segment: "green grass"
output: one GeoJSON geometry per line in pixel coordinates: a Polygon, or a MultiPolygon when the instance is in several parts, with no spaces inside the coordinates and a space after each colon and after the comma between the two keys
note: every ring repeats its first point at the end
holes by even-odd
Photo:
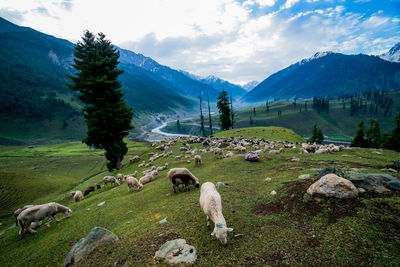
{"type": "Polygon", "coordinates": [[[271,127],[257,127],[245,128],[233,129],[216,133],[214,136],[217,137],[224,137],[239,136],[247,139],[264,138],[265,140],[278,141],[282,140],[292,142],[294,143],[299,142],[304,142],[304,139],[290,129],[279,127],[275,127],[269,126],[271,127]]]}
{"type": "MultiPolygon", "coordinates": [[[[332,223],[329,218],[331,203],[322,201],[322,209],[311,216],[314,205],[310,204],[310,208],[300,212],[288,205],[269,215],[256,215],[251,212],[256,206],[280,203],[291,197],[290,188],[299,182],[297,177],[301,174],[310,173],[314,179],[317,173],[308,169],[313,168],[322,168],[332,165],[347,167],[365,168],[365,172],[378,172],[400,156],[397,152],[381,149],[382,155],[373,154],[371,149],[356,149],[323,155],[308,154],[299,156],[299,149],[286,149],[282,155],[262,154],[259,162],[252,163],[244,160],[242,155],[221,159],[217,158],[211,153],[202,153],[203,165],[195,168],[193,162],[177,161],[173,159],[179,153],[180,142],[172,147],[173,155],[168,158],[161,158],[154,162],[158,166],[168,162],[170,167],[187,167],[199,178],[201,183],[223,181],[231,186],[219,190],[222,198],[223,212],[228,225],[235,229],[228,237],[228,245],[224,246],[214,237],[210,236],[212,229],[206,227],[206,219],[198,203],[200,193],[198,189],[174,194],[166,177],[166,171],[161,172],[157,179],[145,186],[141,192],[128,192],[126,185],[104,188],[85,198],[82,202],[74,203],[66,198],[59,200],[74,210],[69,219],[65,219],[49,228],[41,227],[36,235],[28,235],[23,239],[18,236],[18,228],[10,230],[0,237],[0,262],[2,266],[28,266],[61,265],[71,247],[81,238],[87,235],[94,226],[102,226],[116,233],[121,241],[98,250],[77,266],[110,266],[117,262],[125,266],[138,266],[160,264],[153,259],[154,253],[167,240],[180,237],[196,247],[198,252],[197,266],[245,265],[250,266],[259,265],[328,266],[361,265],[390,266],[397,265],[400,260],[400,217],[400,196],[396,194],[390,197],[366,196],[361,198],[362,206],[354,209],[351,216],[345,216],[332,223]],[[292,156],[300,157],[300,162],[289,162],[292,156]],[[166,217],[168,222],[162,225],[157,222],[166,217]],[[274,189],[279,193],[273,197],[269,193],[274,189]],[[289,167],[301,167],[303,170],[290,170],[289,167]],[[265,177],[272,177],[272,182],[266,182],[265,177]],[[105,205],[98,208],[97,204],[104,201],[105,205]],[[235,238],[234,234],[242,234],[242,238],[235,238]]],[[[132,150],[146,152],[141,158],[148,161],[147,152],[155,150],[144,143],[133,144],[132,150]]],[[[135,170],[142,171],[136,164],[127,164],[121,172],[127,175],[135,170]]],[[[99,183],[104,175],[97,175],[85,184],[75,187],[81,189],[90,184],[99,183]]],[[[66,157],[75,158],[75,143],[71,148],[65,147],[66,157]]],[[[2,148],[3,153],[13,154],[14,148],[2,148]]],[[[41,148],[45,151],[52,151],[54,147],[41,148]]],[[[49,161],[39,161],[37,167],[49,161]]],[[[243,135],[245,132],[237,132],[233,135],[243,135]]],[[[78,177],[75,182],[81,181],[84,177],[78,177]]],[[[302,193],[293,196],[301,199],[302,193]]],[[[252,128],[249,134],[254,135],[252,128]]],[[[36,190],[33,184],[31,190],[36,190]]],[[[46,166],[43,171],[50,169],[46,166]]]]}

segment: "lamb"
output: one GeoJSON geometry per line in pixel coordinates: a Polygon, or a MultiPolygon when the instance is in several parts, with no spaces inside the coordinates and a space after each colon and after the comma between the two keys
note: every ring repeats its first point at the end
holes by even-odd
{"type": "Polygon", "coordinates": [[[269,154],[281,154],[283,152],[283,148],[278,149],[280,150],[271,150],[270,149],[269,154]]]}
{"type": "Polygon", "coordinates": [[[169,171],[167,175],[171,184],[172,188],[175,194],[176,192],[176,188],[178,188],[180,184],[184,184],[184,190],[189,189],[189,185],[194,185],[194,187],[199,188],[200,186],[199,180],[187,169],[185,168],[174,168],[169,171]]]}
{"type": "Polygon", "coordinates": [[[115,185],[120,185],[120,182],[113,176],[106,176],[103,178],[104,186],[105,186],[109,183],[111,183],[115,185]]]}
{"type": "Polygon", "coordinates": [[[79,191],[75,191],[71,192],[71,197],[73,197],[74,201],[77,202],[81,201],[83,197],[82,192],[78,190],[79,191]]]}
{"type": "Polygon", "coordinates": [[[128,176],[126,179],[126,180],[128,187],[128,191],[129,191],[133,188],[138,188],[136,189],[140,190],[144,187],[143,186],[136,178],[132,176],[128,176]]]}
{"type": "Polygon", "coordinates": [[[207,225],[208,227],[210,218],[215,224],[213,232],[211,233],[212,237],[214,235],[219,239],[222,244],[227,244],[227,233],[234,230],[231,228],[227,228],[226,222],[222,213],[222,209],[221,198],[214,184],[210,182],[206,182],[201,186],[200,199],[200,204],[207,218],[207,225]]]}
{"type": "MultiPolygon", "coordinates": [[[[27,230],[31,233],[35,233],[37,232],[30,228],[31,223],[37,223],[43,220],[47,217],[51,217],[58,222],[60,221],[55,218],[56,214],[60,213],[64,213],[67,218],[72,211],[70,208],[54,202],[38,205],[28,208],[24,210],[19,214],[17,218],[18,224],[21,228],[19,234],[22,238],[27,230]]],[[[46,226],[50,227],[50,220],[46,226]]]]}
{"type": "Polygon", "coordinates": [[[195,166],[200,166],[202,164],[202,160],[200,156],[201,155],[196,155],[194,156],[195,166]]]}

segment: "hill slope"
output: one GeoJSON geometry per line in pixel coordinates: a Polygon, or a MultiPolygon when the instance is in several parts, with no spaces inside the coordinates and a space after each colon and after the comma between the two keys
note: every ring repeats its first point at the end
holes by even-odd
{"type": "MultiPolygon", "coordinates": [[[[278,265],[315,266],[323,264],[330,265],[396,265],[399,259],[398,241],[400,237],[399,205],[400,199],[397,193],[390,196],[362,195],[356,200],[344,201],[326,200],[319,198],[314,201],[303,202],[303,194],[318,174],[310,168],[323,168],[334,164],[349,168],[365,168],[367,172],[381,172],[380,169],[391,165],[393,159],[399,157],[399,153],[382,149],[380,156],[369,149],[357,149],[322,155],[309,154],[299,155],[299,149],[286,149],[282,155],[261,154],[260,162],[249,162],[244,160],[242,155],[236,153],[232,158],[219,158],[210,153],[200,153],[204,163],[199,167],[195,167],[193,162],[173,160],[176,155],[187,155],[179,151],[180,141],[171,147],[172,155],[154,162],[157,167],[168,162],[170,168],[186,167],[203,182],[210,181],[214,183],[221,181],[230,186],[217,189],[221,195],[224,215],[228,226],[234,228],[234,232],[228,235],[228,245],[222,246],[216,238],[210,235],[212,228],[206,227],[206,218],[199,206],[200,189],[173,194],[165,170],[153,181],[145,185],[141,191],[128,191],[125,183],[118,187],[111,186],[97,190],[82,201],[74,204],[68,197],[68,190],[58,200],[73,210],[71,217],[52,224],[51,228],[41,227],[35,235],[29,234],[22,240],[18,235],[18,229],[14,228],[0,236],[0,262],[5,266],[60,266],[72,246],[88,234],[94,226],[104,227],[118,235],[120,242],[96,250],[78,265],[85,266],[107,266],[111,265],[144,266],[160,263],[154,260],[153,255],[165,241],[177,238],[183,238],[197,249],[198,258],[196,263],[200,266],[245,265],[278,265]],[[309,173],[313,179],[299,180],[298,175],[309,173]],[[298,157],[300,162],[290,162],[291,157],[298,157]],[[276,196],[269,195],[272,190],[277,192],[276,196]],[[166,217],[167,223],[158,223],[166,217]],[[265,177],[271,177],[272,181],[266,181],[265,177]]],[[[58,149],[59,157],[71,157],[64,170],[74,165],[75,156],[82,154],[76,144],[66,145],[63,150],[58,149]]],[[[0,164],[7,164],[12,156],[20,161],[26,160],[24,154],[9,147],[2,147],[0,164]]],[[[131,144],[130,153],[141,155],[141,160],[149,160],[148,152],[157,152],[154,147],[131,144]]],[[[57,177],[63,174],[49,167],[61,163],[43,160],[35,165],[47,176],[49,171],[57,177]]],[[[70,190],[84,190],[88,185],[100,184],[105,173],[94,177],[70,190]]],[[[137,164],[127,164],[120,172],[126,174],[138,170],[139,174],[146,168],[138,168],[137,164]]],[[[0,230],[14,223],[14,218],[2,217],[0,230]]],[[[20,171],[32,170],[29,162],[25,165],[20,163],[20,171]]],[[[26,203],[19,204],[43,203],[25,199],[26,203]]],[[[203,148],[201,144],[191,144],[192,148],[203,148]]],[[[32,185],[30,195],[39,189],[32,185]]],[[[52,150],[43,146],[39,151],[52,150]]],[[[40,160],[41,155],[37,155],[32,160],[40,160]]],[[[81,179],[73,178],[77,185],[81,179]]],[[[21,177],[27,180],[37,177],[21,177]]]]}
{"type": "Polygon", "coordinates": [[[345,92],[349,93],[362,91],[371,88],[375,88],[396,89],[400,88],[400,63],[395,63],[386,61],[376,56],[361,55],[346,55],[338,53],[328,52],[316,53],[311,59],[305,59],[290,66],[270,76],[245,95],[242,99],[248,102],[258,102],[274,98],[304,98],[316,96],[334,96],[345,92]]]}

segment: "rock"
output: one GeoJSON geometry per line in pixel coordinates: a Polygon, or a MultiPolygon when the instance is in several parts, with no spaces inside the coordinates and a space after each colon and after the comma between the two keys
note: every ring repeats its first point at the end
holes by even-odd
{"type": "Polygon", "coordinates": [[[167,218],[165,218],[160,221],[158,222],[161,224],[162,224],[167,222],[167,218]]]}
{"type": "Polygon", "coordinates": [[[363,188],[357,188],[358,192],[361,194],[366,192],[367,191],[363,188]]]}
{"type": "Polygon", "coordinates": [[[274,190],[269,193],[273,196],[277,194],[278,193],[274,190]]]}
{"type": "Polygon", "coordinates": [[[370,173],[358,173],[350,172],[347,179],[351,181],[355,186],[363,188],[368,191],[379,193],[383,193],[390,192],[386,187],[395,190],[400,190],[397,189],[400,182],[398,179],[388,174],[370,173]]]}
{"type": "Polygon", "coordinates": [[[220,188],[221,187],[227,187],[227,184],[226,184],[222,182],[217,182],[216,185],[216,187],[220,188]]]}
{"type": "Polygon", "coordinates": [[[395,167],[400,168],[400,160],[393,160],[393,163],[395,167]]]}
{"type": "Polygon", "coordinates": [[[69,266],[80,261],[82,259],[86,257],[94,250],[99,247],[106,245],[110,243],[119,241],[118,237],[113,233],[101,227],[94,227],[91,231],[87,237],[81,239],[72,247],[65,260],[63,266],[69,266]]]}
{"type": "Polygon", "coordinates": [[[97,205],[97,206],[101,206],[105,204],[105,201],[102,202],[98,204],[97,205]]]}
{"type": "Polygon", "coordinates": [[[310,174],[304,174],[302,175],[301,175],[297,178],[302,179],[307,179],[311,178],[310,174]]]}
{"type": "Polygon", "coordinates": [[[248,152],[245,156],[245,160],[249,161],[254,162],[259,160],[259,156],[256,152],[252,151],[248,152]]]}
{"type": "Polygon", "coordinates": [[[293,159],[292,157],[290,161],[292,162],[296,162],[300,161],[300,159],[296,157],[293,157],[293,159]]]}
{"type": "Polygon", "coordinates": [[[340,199],[353,198],[358,197],[358,192],[357,188],[353,184],[353,183],[346,179],[340,177],[335,174],[327,174],[321,178],[313,184],[308,188],[307,193],[312,196],[317,195],[321,195],[327,197],[335,197],[340,199]]]}
{"type": "Polygon", "coordinates": [[[383,152],[374,151],[371,153],[381,155],[382,153],[383,152]]]}
{"type": "Polygon", "coordinates": [[[287,169],[291,170],[301,170],[304,168],[298,167],[291,167],[287,169]]]}
{"type": "Polygon", "coordinates": [[[236,234],[235,233],[234,238],[242,238],[243,236],[243,234],[236,234]]]}
{"type": "Polygon", "coordinates": [[[328,174],[336,174],[337,176],[347,178],[348,176],[345,172],[338,168],[334,166],[330,166],[326,168],[325,168],[318,173],[317,179],[319,179],[324,176],[328,174]]]}
{"type": "Polygon", "coordinates": [[[267,181],[271,181],[273,179],[269,177],[268,177],[264,180],[267,181]]]}
{"type": "Polygon", "coordinates": [[[314,171],[318,171],[318,172],[322,170],[323,169],[317,168],[312,168],[309,170],[314,171]]]}
{"type": "Polygon", "coordinates": [[[380,170],[385,171],[397,173],[397,170],[396,170],[392,168],[384,168],[380,170]]]}
{"type": "Polygon", "coordinates": [[[180,264],[178,263],[194,264],[197,258],[197,253],[195,247],[187,244],[185,239],[177,239],[168,241],[162,245],[160,249],[155,253],[155,258],[165,259],[167,261],[171,264],[180,264]]]}

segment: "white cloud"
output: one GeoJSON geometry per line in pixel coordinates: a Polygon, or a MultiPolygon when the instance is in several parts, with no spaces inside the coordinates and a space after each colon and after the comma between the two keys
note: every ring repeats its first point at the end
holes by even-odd
{"type": "Polygon", "coordinates": [[[290,8],[298,2],[301,0],[286,0],[285,4],[282,6],[282,9],[285,9],[290,8]]]}
{"type": "Polygon", "coordinates": [[[256,0],[254,1],[262,7],[267,6],[273,6],[275,4],[276,0],[256,0]]]}

